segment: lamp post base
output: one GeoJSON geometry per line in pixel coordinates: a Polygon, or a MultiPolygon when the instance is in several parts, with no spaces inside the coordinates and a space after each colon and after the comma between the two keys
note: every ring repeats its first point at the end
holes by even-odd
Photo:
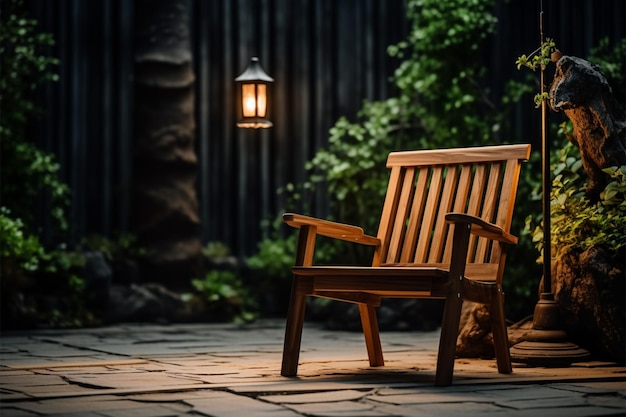
{"type": "Polygon", "coordinates": [[[510,348],[511,361],[525,363],[530,365],[552,367],[564,367],[576,362],[586,361],[590,358],[589,352],[572,343],[567,341],[567,335],[560,327],[560,316],[558,305],[555,301],[553,293],[543,293],[536,305],[533,320],[533,329],[523,337],[526,339],[510,348]]]}

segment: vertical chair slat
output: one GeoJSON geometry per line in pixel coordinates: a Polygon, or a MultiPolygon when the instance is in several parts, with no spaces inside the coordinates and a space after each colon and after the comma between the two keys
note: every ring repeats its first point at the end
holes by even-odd
{"type": "Polygon", "coordinates": [[[430,179],[430,185],[428,190],[428,194],[421,224],[421,229],[415,254],[414,262],[419,263],[426,262],[431,242],[431,235],[436,215],[436,212],[441,192],[444,166],[437,166],[432,169],[432,175],[430,179]]]}
{"type": "Polygon", "coordinates": [[[396,211],[398,204],[398,187],[400,187],[402,183],[402,166],[396,166],[391,169],[390,179],[383,208],[377,237],[381,240],[381,246],[375,251],[372,266],[378,266],[386,259],[391,237],[390,231],[392,226],[392,214],[396,211]]]}
{"type": "Polygon", "coordinates": [[[412,199],[414,192],[414,181],[415,167],[409,167],[404,170],[402,185],[400,190],[399,203],[398,208],[395,213],[395,219],[389,219],[393,224],[392,233],[386,258],[386,262],[390,263],[394,263],[399,261],[398,257],[401,249],[401,245],[404,238],[404,233],[409,212],[410,202],[412,199]]]}
{"type": "MultiPolygon", "coordinates": [[[[452,210],[454,212],[464,213],[466,209],[472,177],[472,165],[468,164],[463,164],[461,167],[455,199],[454,206],[452,210]]],[[[444,255],[442,261],[444,263],[449,263],[451,259],[451,255],[452,245],[446,245],[444,255]]],[[[454,230],[454,226],[451,226],[447,232],[445,239],[446,243],[452,241],[454,230]]]]}
{"type": "MultiPolygon", "coordinates": [[[[510,230],[518,184],[521,167],[520,161],[516,159],[506,161],[505,171],[503,175],[502,186],[500,193],[500,198],[498,206],[498,212],[494,223],[506,230],[510,230]]],[[[490,263],[499,262],[502,252],[502,248],[500,244],[494,244],[489,261],[490,263]]]]}
{"type": "Polygon", "coordinates": [[[450,166],[446,171],[443,191],[441,195],[440,202],[434,229],[432,235],[432,242],[430,252],[428,258],[428,262],[435,263],[440,262],[443,257],[443,252],[446,245],[445,236],[449,226],[445,219],[445,214],[451,211],[455,195],[458,176],[458,166],[450,166]]]}
{"type": "MultiPolygon", "coordinates": [[[[480,217],[489,222],[493,222],[497,207],[498,199],[501,188],[501,175],[502,163],[493,163],[490,167],[488,180],[485,192],[483,204],[480,217]]],[[[476,252],[475,261],[480,263],[485,262],[489,254],[490,246],[491,243],[489,239],[479,237],[476,252]]]]}
{"type": "MultiPolygon", "coordinates": [[[[479,217],[482,204],[482,200],[484,195],[487,177],[487,168],[486,164],[478,164],[475,169],[470,192],[470,197],[466,213],[467,214],[479,217]]],[[[468,262],[473,262],[475,258],[476,236],[472,235],[470,238],[468,253],[468,262]]]]}
{"type": "Polygon", "coordinates": [[[420,226],[423,215],[427,193],[427,183],[429,176],[429,167],[421,167],[417,172],[417,177],[409,219],[401,256],[400,262],[404,263],[413,262],[418,234],[420,231],[420,226]]]}

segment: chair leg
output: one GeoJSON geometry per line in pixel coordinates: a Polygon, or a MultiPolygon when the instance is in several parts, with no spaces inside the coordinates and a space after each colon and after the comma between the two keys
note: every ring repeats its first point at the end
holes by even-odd
{"type": "Polygon", "coordinates": [[[380,366],[384,366],[384,361],[380,338],[379,330],[375,307],[367,304],[358,304],[361,320],[364,335],[370,364],[371,367],[380,366]]]}
{"type": "Polygon", "coordinates": [[[291,293],[286,324],[281,373],[282,376],[295,376],[297,373],[303,327],[305,314],[306,300],[306,295],[299,289],[300,279],[294,276],[291,293]]]}
{"type": "Polygon", "coordinates": [[[490,319],[492,330],[493,338],[498,370],[501,373],[507,374],[512,372],[511,358],[509,349],[507,329],[505,320],[504,305],[504,295],[501,288],[497,287],[497,295],[493,297],[493,301],[489,307],[490,319]]]}
{"type": "Polygon", "coordinates": [[[438,355],[435,382],[435,386],[448,386],[452,384],[456,347],[460,317],[463,301],[456,293],[449,295],[446,300],[443,317],[438,355]]]}

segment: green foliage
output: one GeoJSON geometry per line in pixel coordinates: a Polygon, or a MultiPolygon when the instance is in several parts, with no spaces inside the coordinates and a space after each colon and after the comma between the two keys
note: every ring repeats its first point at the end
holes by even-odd
{"type": "Polygon", "coordinates": [[[203,255],[208,258],[216,258],[230,256],[230,249],[227,245],[222,242],[216,242],[208,242],[206,246],[203,249],[203,255]]]}
{"type": "Polygon", "coordinates": [[[319,149],[315,156],[305,166],[309,173],[309,181],[304,184],[304,189],[315,189],[322,184],[326,185],[328,192],[333,198],[331,205],[332,217],[349,223],[362,225],[366,231],[376,234],[376,217],[371,214],[380,212],[389,172],[385,168],[385,161],[390,149],[418,147],[418,138],[407,135],[408,125],[401,120],[401,107],[398,99],[392,99],[382,102],[365,102],[358,116],[360,120],[353,124],[345,118],[341,117],[330,130],[328,149],[319,149]]]}
{"type": "Polygon", "coordinates": [[[61,248],[54,250],[47,250],[41,243],[36,235],[29,234],[20,218],[13,218],[5,207],[0,207],[0,234],[2,238],[2,244],[0,250],[1,265],[4,278],[3,283],[10,282],[13,278],[31,274],[35,277],[47,274],[61,274],[70,271],[74,268],[83,266],[84,260],[81,255],[61,248]]]}
{"type": "Polygon", "coordinates": [[[36,235],[29,234],[21,219],[12,217],[6,208],[2,207],[0,211],[0,234],[2,241],[0,248],[0,264],[2,271],[1,289],[2,303],[2,327],[29,327],[34,326],[75,327],[94,323],[94,318],[86,307],[83,300],[85,285],[83,280],[75,272],[84,265],[84,259],[81,254],[60,249],[50,251],[45,249],[36,235]],[[52,301],[56,294],[57,299],[52,301]]]}
{"type": "MultiPolygon", "coordinates": [[[[560,152],[560,156],[557,163],[553,165],[553,177],[551,193],[551,242],[556,252],[552,255],[556,258],[570,249],[582,251],[594,246],[601,246],[609,252],[617,255],[626,245],[626,166],[608,168],[603,171],[610,175],[611,180],[600,195],[600,200],[594,203],[590,202],[585,193],[587,178],[584,172],[578,149],[569,142],[560,152]]],[[[539,252],[543,253],[543,231],[540,223],[532,232],[533,239],[539,252]]],[[[544,262],[540,256],[539,262],[544,262]]]]}
{"type": "Polygon", "coordinates": [[[528,56],[524,54],[517,59],[515,63],[518,70],[523,66],[535,71],[539,67],[542,71],[551,61],[551,55],[556,49],[556,45],[553,39],[547,38],[538,49],[534,51],[528,56]]]}
{"type": "Polygon", "coordinates": [[[49,261],[49,256],[36,236],[27,234],[24,229],[24,225],[21,219],[11,217],[9,210],[4,207],[0,207],[0,236],[2,236],[2,244],[0,247],[0,259],[2,259],[3,271],[3,275],[21,275],[27,272],[32,272],[38,270],[42,261],[49,261]]]}
{"type": "Polygon", "coordinates": [[[402,106],[401,119],[409,119],[423,131],[425,140],[421,147],[428,148],[452,147],[459,145],[484,143],[489,140],[492,125],[490,121],[494,108],[488,97],[488,92],[481,83],[486,71],[476,56],[480,54],[482,42],[494,33],[496,20],[492,14],[493,0],[463,0],[449,1],[427,0],[411,0],[408,5],[408,16],[411,23],[411,29],[407,40],[389,48],[390,55],[403,59],[394,76],[395,82],[401,92],[399,100],[402,106]]]}
{"type": "MultiPolygon", "coordinates": [[[[261,291],[278,283],[282,285],[291,278],[291,268],[293,265],[297,244],[298,235],[291,230],[285,239],[282,235],[282,219],[277,217],[271,225],[267,223],[264,225],[266,228],[271,227],[268,237],[259,242],[258,247],[258,252],[246,260],[246,264],[251,271],[255,274],[255,279],[259,285],[261,291]]],[[[333,246],[327,243],[322,240],[320,245],[316,247],[315,258],[315,262],[320,264],[329,262],[333,255],[334,251],[333,246]]]]}
{"type": "Polygon", "coordinates": [[[222,271],[214,270],[207,273],[204,278],[192,280],[192,285],[200,295],[206,305],[205,309],[208,313],[212,313],[212,317],[224,320],[227,319],[233,319],[239,322],[248,322],[252,321],[257,317],[255,301],[243,284],[241,280],[234,271],[222,271]]]}
{"type": "Polygon", "coordinates": [[[128,233],[118,233],[111,238],[100,235],[91,235],[83,238],[77,249],[84,251],[95,251],[102,252],[110,262],[124,262],[130,260],[136,260],[145,253],[145,249],[138,245],[138,239],[135,235],[128,233]]]}
{"type": "Polygon", "coordinates": [[[69,227],[67,219],[67,209],[69,205],[69,199],[70,191],[67,185],[58,180],[59,166],[52,154],[43,151],[31,143],[17,141],[3,140],[0,144],[1,151],[3,156],[3,162],[0,172],[2,179],[0,189],[3,199],[3,205],[10,209],[12,213],[20,213],[29,229],[34,229],[34,219],[33,212],[37,199],[42,196],[43,191],[50,200],[50,215],[54,221],[56,231],[60,233],[67,231],[69,227]]]}
{"type": "Polygon", "coordinates": [[[37,110],[33,102],[33,93],[45,82],[59,79],[50,69],[58,64],[58,60],[49,56],[46,52],[54,43],[52,35],[44,33],[37,33],[35,20],[25,18],[23,2],[19,0],[3,2],[3,20],[0,35],[0,112],[0,151],[3,161],[0,167],[2,204],[13,213],[18,213],[27,228],[33,230],[33,210],[36,201],[45,190],[49,199],[50,214],[58,231],[62,232],[68,229],[66,213],[69,202],[69,187],[58,180],[59,167],[52,154],[43,151],[28,141],[27,128],[30,120],[37,110]]]}
{"type": "Polygon", "coordinates": [[[30,114],[36,110],[31,99],[33,92],[43,83],[50,80],[57,80],[58,76],[50,71],[50,67],[58,65],[58,60],[45,54],[47,49],[55,44],[51,34],[36,32],[37,21],[25,17],[23,1],[19,0],[3,1],[2,26],[0,33],[0,86],[0,104],[2,121],[0,131],[3,141],[25,137],[25,128],[30,114]]]}
{"type": "Polygon", "coordinates": [[[2,159],[0,166],[0,193],[3,201],[0,210],[0,234],[2,241],[0,252],[0,266],[2,270],[2,326],[18,327],[23,326],[75,326],[93,323],[93,317],[86,308],[83,295],[85,283],[76,273],[84,263],[83,255],[67,250],[62,243],[55,249],[45,248],[35,227],[33,211],[36,205],[44,200],[52,221],[53,232],[64,233],[69,227],[66,214],[69,203],[69,187],[58,179],[60,168],[53,155],[38,148],[28,139],[28,124],[39,114],[32,96],[44,82],[55,81],[59,78],[51,69],[59,62],[47,53],[54,43],[52,35],[37,32],[37,21],[25,17],[23,0],[9,0],[2,3],[2,28],[0,36],[0,152],[2,159]]]}
{"type": "MultiPolygon", "coordinates": [[[[524,54],[517,59],[515,63],[518,70],[523,66],[535,71],[538,67],[541,71],[545,71],[546,67],[552,60],[552,53],[558,53],[556,49],[554,40],[549,38],[537,49],[528,56],[524,54]]],[[[549,96],[548,92],[537,93],[534,97],[535,107],[539,109],[544,101],[548,100],[549,96]]]]}
{"type": "Polygon", "coordinates": [[[272,239],[268,238],[263,239],[258,245],[258,252],[254,255],[248,258],[246,262],[248,267],[253,271],[256,271],[261,278],[269,282],[288,282],[291,274],[290,271],[294,261],[294,256],[296,248],[297,233],[292,233],[286,238],[276,238],[272,239]]]}

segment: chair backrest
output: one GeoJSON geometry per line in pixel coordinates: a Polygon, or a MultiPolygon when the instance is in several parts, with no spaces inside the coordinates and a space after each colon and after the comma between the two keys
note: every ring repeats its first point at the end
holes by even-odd
{"type": "MultiPolygon", "coordinates": [[[[494,146],[415,151],[393,152],[388,156],[387,167],[391,169],[390,178],[377,236],[383,244],[375,253],[373,265],[398,264],[450,264],[451,250],[453,228],[445,222],[445,214],[451,212],[470,214],[502,227],[506,232],[510,232],[521,162],[528,159],[531,145],[500,145],[494,146]]],[[[505,249],[497,242],[489,241],[485,238],[471,237],[467,275],[473,278],[501,281],[502,277],[505,249]],[[479,271],[474,278],[471,271],[479,271]],[[474,263],[481,268],[472,268],[474,263]]]]}

